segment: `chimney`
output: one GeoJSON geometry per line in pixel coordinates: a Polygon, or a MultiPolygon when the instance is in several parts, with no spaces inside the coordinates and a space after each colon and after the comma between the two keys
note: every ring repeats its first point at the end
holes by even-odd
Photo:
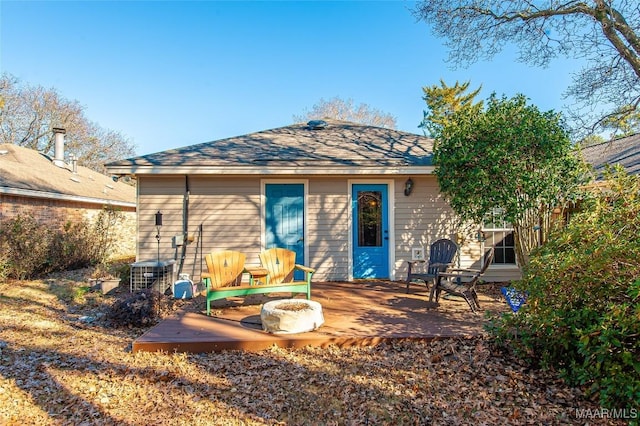
{"type": "Polygon", "coordinates": [[[66,164],[64,160],[64,136],[66,132],[65,129],[59,128],[53,128],[54,138],[54,155],[53,164],[59,167],[66,167],[66,164]]]}

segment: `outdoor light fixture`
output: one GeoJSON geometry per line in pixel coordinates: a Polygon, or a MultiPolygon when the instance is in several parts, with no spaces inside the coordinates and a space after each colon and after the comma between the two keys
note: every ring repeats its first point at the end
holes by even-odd
{"type": "Polygon", "coordinates": [[[155,224],[157,231],[156,237],[157,243],[157,259],[159,265],[160,263],[160,240],[161,238],[160,233],[160,229],[162,225],[162,214],[159,210],[155,215],[155,224]]]}
{"type": "Polygon", "coordinates": [[[483,242],[486,241],[486,235],[484,231],[480,230],[478,230],[477,234],[476,234],[478,243],[479,242],[483,242]]]}
{"type": "Polygon", "coordinates": [[[413,189],[414,183],[410,177],[405,183],[404,194],[405,196],[409,196],[412,193],[413,189]]]}

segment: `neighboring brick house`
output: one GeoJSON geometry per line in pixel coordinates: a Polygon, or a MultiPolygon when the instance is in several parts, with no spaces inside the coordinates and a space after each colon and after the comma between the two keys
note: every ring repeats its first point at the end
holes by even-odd
{"type": "Polygon", "coordinates": [[[73,222],[82,219],[93,220],[107,205],[123,212],[124,220],[117,230],[114,255],[128,255],[135,254],[136,240],[136,188],[123,182],[116,182],[109,177],[77,164],[77,160],[71,159],[68,165],[64,160],[63,134],[59,131],[56,135],[56,153],[53,159],[37,151],[11,144],[0,144],[0,226],[7,220],[23,214],[30,214],[39,222],[60,229],[69,221],[73,222]]]}

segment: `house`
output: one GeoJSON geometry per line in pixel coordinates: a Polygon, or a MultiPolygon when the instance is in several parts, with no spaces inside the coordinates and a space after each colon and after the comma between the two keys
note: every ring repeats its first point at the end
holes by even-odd
{"type": "Polygon", "coordinates": [[[60,230],[69,221],[73,222],[82,219],[90,221],[95,217],[107,206],[120,210],[124,215],[124,220],[118,227],[116,234],[117,247],[114,254],[130,254],[135,252],[136,208],[136,191],[134,187],[121,182],[116,182],[111,178],[79,165],[74,158],[68,163],[64,161],[64,132],[56,129],[56,151],[53,158],[31,149],[11,144],[0,144],[0,224],[19,215],[30,214],[39,222],[60,230]]]}
{"type": "Polygon", "coordinates": [[[519,276],[513,252],[503,237],[511,232],[502,223],[486,229],[487,242],[477,242],[476,229],[468,234],[456,228],[454,214],[440,193],[432,162],[432,140],[424,136],[373,126],[326,119],[292,125],[117,161],[105,166],[113,175],[134,176],[138,184],[138,236],[137,257],[138,261],[176,259],[180,271],[198,280],[203,267],[203,253],[226,249],[238,250],[247,254],[247,264],[258,264],[259,251],[274,246],[284,247],[297,251],[297,262],[316,268],[315,280],[334,281],[373,278],[405,280],[408,262],[414,253],[427,252],[430,243],[442,237],[454,239],[460,246],[460,267],[479,266],[483,245],[490,241],[499,245],[498,263],[490,267],[485,279],[502,281],[519,276]],[[156,213],[162,213],[161,226],[156,226],[156,213]]]}
{"type": "Polygon", "coordinates": [[[602,179],[602,174],[607,164],[612,165],[621,165],[630,174],[636,174],[640,173],[640,134],[637,134],[589,146],[582,149],[582,153],[585,161],[593,166],[598,179],[602,179]]]}

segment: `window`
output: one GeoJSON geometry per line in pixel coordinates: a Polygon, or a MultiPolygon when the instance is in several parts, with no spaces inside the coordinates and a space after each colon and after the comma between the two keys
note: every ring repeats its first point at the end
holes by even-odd
{"type": "Polygon", "coordinates": [[[492,264],[516,265],[515,247],[515,243],[512,225],[504,219],[504,214],[502,209],[494,209],[492,212],[486,215],[482,230],[486,237],[485,244],[494,247],[495,251],[494,258],[492,264]]]}
{"type": "Polygon", "coordinates": [[[358,215],[358,245],[362,247],[382,247],[382,193],[379,191],[362,191],[358,193],[357,207],[358,215]]]}

